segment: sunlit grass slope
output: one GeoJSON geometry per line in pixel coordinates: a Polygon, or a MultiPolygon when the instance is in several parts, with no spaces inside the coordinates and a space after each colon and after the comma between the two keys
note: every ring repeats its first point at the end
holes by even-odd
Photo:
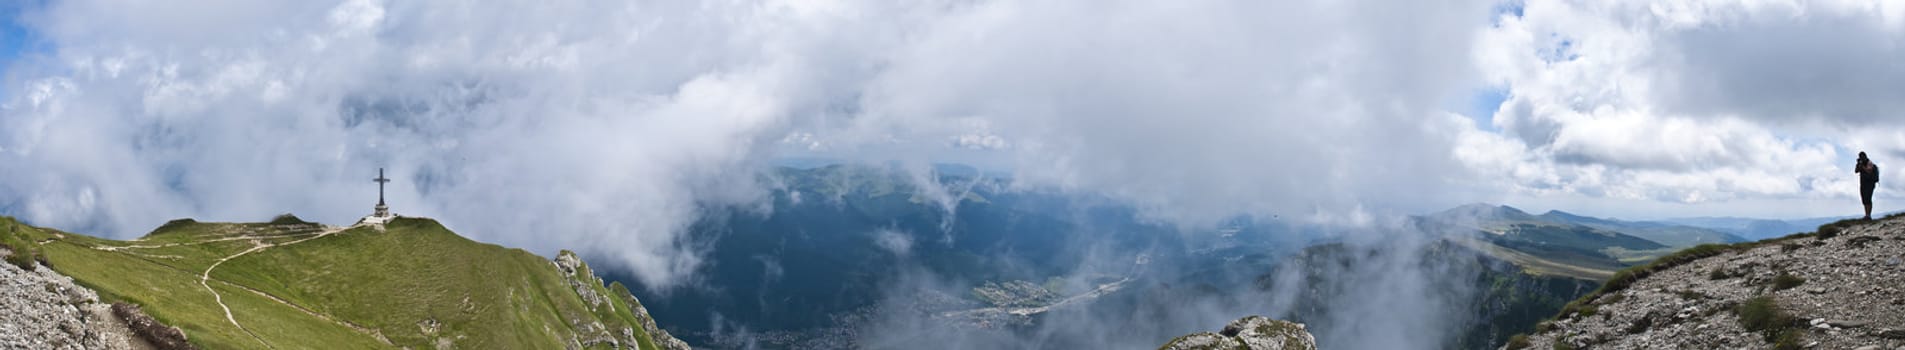
{"type": "Polygon", "coordinates": [[[151,316],[185,331],[191,342],[208,348],[349,349],[392,348],[537,349],[584,348],[656,348],[632,307],[640,307],[621,285],[604,286],[585,265],[566,251],[561,258],[572,262],[566,270],[551,260],[524,251],[464,239],[430,219],[398,218],[379,229],[368,226],[337,228],[303,222],[287,216],[269,223],[202,223],[185,220],[170,222],[137,241],[114,241],[24,225],[0,216],[0,238],[40,250],[54,269],[99,292],[106,299],[141,304],[151,316]]]}

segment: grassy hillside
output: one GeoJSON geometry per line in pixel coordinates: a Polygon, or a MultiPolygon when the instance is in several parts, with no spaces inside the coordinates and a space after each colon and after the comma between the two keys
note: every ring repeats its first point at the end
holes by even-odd
{"type": "Polygon", "coordinates": [[[191,342],[207,348],[355,348],[476,348],[481,349],[658,348],[646,328],[647,314],[620,284],[607,286],[567,251],[554,262],[526,251],[469,241],[429,219],[399,218],[381,226],[328,227],[286,216],[269,223],[201,223],[183,219],[166,224],[136,241],[113,241],[24,225],[0,216],[0,232],[41,252],[52,268],[97,291],[104,299],[138,304],[159,321],[184,329],[191,342]]]}
{"type": "Polygon", "coordinates": [[[1526,267],[1530,272],[1547,275],[1561,275],[1599,281],[1612,276],[1613,272],[1634,265],[1643,264],[1663,255],[1674,252],[1682,245],[1740,241],[1738,237],[1713,230],[1654,222],[1631,222],[1580,216],[1554,210],[1541,215],[1532,215],[1512,207],[1483,204],[1470,204],[1422,217],[1420,223],[1433,230],[1473,230],[1477,239],[1501,248],[1477,247],[1494,255],[1526,267]]]}
{"type": "Polygon", "coordinates": [[[1745,238],[1732,234],[1711,229],[1661,222],[1637,221],[1625,221],[1582,216],[1560,211],[1551,211],[1538,217],[1550,222],[1576,224],[1602,230],[1613,231],[1642,238],[1672,247],[1687,247],[1703,244],[1719,244],[1745,242],[1745,238]]]}

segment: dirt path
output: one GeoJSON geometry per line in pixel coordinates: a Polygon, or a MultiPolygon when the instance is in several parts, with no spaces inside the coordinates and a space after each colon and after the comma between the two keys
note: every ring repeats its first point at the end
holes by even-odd
{"type": "Polygon", "coordinates": [[[145,245],[101,246],[93,247],[97,250],[108,251],[120,251],[126,249],[143,249],[162,248],[180,246],[204,244],[219,242],[246,240],[285,238],[307,235],[309,233],[294,233],[292,234],[266,235],[251,235],[230,237],[187,242],[145,245]]]}
{"type": "MultiPolygon", "coordinates": [[[[229,306],[224,303],[221,295],[209,285],[209,277],[213,270],[227,261],[258,251],[273,247],[300,243],[327,236],[348,229],[349,227],[326,226],[323,230],[314,236],[293,241],[275,244],[264,243],[260,241],[255,241],[258,245],[250,249],[219,259],[202,272],[200,284],[208,290],[214,297],[216,302],[223,310],[228,321],[238,328],[269,348],[276,348],[235,320],[234,316],[229,306]]],[[[253,239],[281,238],[285,235],[268,236],[249,236],[253,239]]],[[[276,298],[269,298],[275,301],[302,310],[302,309],[276,298]]]]}

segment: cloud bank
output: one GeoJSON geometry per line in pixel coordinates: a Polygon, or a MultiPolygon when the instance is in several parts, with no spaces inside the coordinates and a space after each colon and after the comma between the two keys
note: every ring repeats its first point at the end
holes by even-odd
{"type": "Polygon", "coordinates": [[[6,182],[0,189],[6,212],[39,224],[130,238],[168,219],[254,220],[287,211],[330,222],[348,222],[368,209],[373,168],[389,167],[394,177],[389,200],[398,213],[437,217],[475,238],[544,251],[567,247],[617,257],[650,286],[683,283],[700,263],[697,244],[682,233],[701,207],[758,203],[765,185],[756,177],[777,155],[815,153],[861,160],[924,163],[964,150],[1012,167],[1025,184],[1104,193],[1142,205],[1160,219],[1201,222],[1240,212],[1312,214],[1369,204],[1400,205],[1433,198],[1462,166],[1448,152],[1461,125],[1435,107],[1461,90],[1472,24],[1487,19],[1484,4],[1173,2],[972,2],[750,1],[682,4],[667,2],[396,2],[353,0],[330,2],[230,2],[201,6],[83,1],[53,3],[26,11],[19,20],[51,44],[51,50],[9,66],[0,140],[6,182]]]}
{"type": "MultiPolygon", "coordinates": [[[[1862,150],[1878,155],[1881,166],[1905,156],[1905,130],[1896,121],[1905,120],[1897,103],[1905,85],[1905,73],[1894,62],[1905,34],[1905,8],[1889,2],[1840,1],[1742,2],[1718,1],[1550,1],[1515,3],[1481,34],[1474,56],[1488,82],[1510,92],[1488,124],[1501,132],[1469,131],[1456,151],[1467,164],[1497,175],[1506,191],[1533,196],[1575,196],[1643,202],[1722,206],[1730,202],[1784,200],[1770,215],[1845,215],[1851,210],[1807,210],[1820,199],[1852,204],[1857,185],[1851,171],[1853,155],[1862,150]]],[[[1882,198],[1900,190],[1888,179],[1882,198]]]]}
{"type": "Polygon", "coordinates": [[[545,252],[564,247],[617,258],[649,285],[668,286],[690,280],[705,249],[682,232],[705,206],[761,206],[762,170],[783,156],[821,156],[852,161],[964,161],[1013,170],[1018,184],[1101,194],[1135,204],[1156,219],[1198,226],[1240,212],[1321,221],[1368,221],[1354,213],[1412,213],[1478,200],[1560,202],[1585,198],[1659,205],[1850,199],[1849,152],[1868,150],[1883,164],[1905,157],[1905,128],[1894,126],[1905,74],[1894,64],[1905,10],[1895,4],[1859,2],[1457,2],[1453,3],[1181,1],[728,1],[685,4],[661,1],[208,1],[194,5],[80,0],[31,5],[11,20],[34,33],[37,49],[7,62],[0,118],[0,211],[44,225],[127,238],[174,217],[253,221],[286,211],[329,222],[347,222],[367,211],[373,168],[391,168],[391,203],[400,213],[436,217],[476,238],[545,252]],[[1447,106],[1480,90],[1500,91],[1506,98],[1491,115],[1460,117],[1447,106]]]}

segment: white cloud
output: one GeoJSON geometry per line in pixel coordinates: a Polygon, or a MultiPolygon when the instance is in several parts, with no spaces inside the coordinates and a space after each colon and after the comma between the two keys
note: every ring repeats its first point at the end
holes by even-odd
{"type": "Polygon", "coordinates": [[[873,80],[863,99],[864,114],[848,130],[935,132],[958,135],[975,119],[1010,146],[1017,176],[1024,182],[1105,193],[1138,203],[1160,218],[1204,223],[1231,213],[1309,214],[1315,211],[1346,210],[1364,203],[1391,209],[1435,200],[1461,166],[1449,156],[1455,130],[1438,119],[1440,101],[1456,94],[1468,77],[1466,47],[1476,24],[1486,20],[1484,4],[1189,2],[983,3],[914,33],[915,43],[892,50],[888,70],[873,80]]]}
{"type": "Polygon", "coordinates": [[[21,70],[7,82],[32,93],[5,99],[0,133],[7,183],[0,184],[1,206],[36,223],[121,237],[133,237],[171,218],[190,216],[214,220],[258,220],[286,210],[329,222],[350,222],[374,201],[368,179],[378,166],[392,169],[391,202],[399,213],[439,217],[469,236],[545,252],[569,248],[615,256],[651,286],[678,284],[699,265],[699,255],[680,233],[701,205],[752,202],[759,192],[752,173],[791,121],[830,93],[823,78],[860,62],[809,61],[847,38],[813,35],[813,31],[848,31],[852,26],[795,29],[830,22],[825,13],[783,11],[748,3],[678,6],[670,3],[400,2],[354,0],[335,2],[236,2],[201,6],[83,1],[51,3],[24,18],[54,45],[48,61],[62,66],[21,70]]]}
{"type": "Polygon", "coordinates": [[[890,229],[881,229],[872,233],[873,237],[873,242],[882,249],[898,257],[909,257],[914,242],[908,233],[897,231],[890,229]]]}
{"type": "Polygon", "coordinates": [[[1447,153],[1457,130],[1436,118],[1438,102],[1462,90],[1469,34],[1484,17],[1484,4],[1181,2],[994,2],[758,1],[716,3],[345,0],[313,2],[243,1],[196,6],[98,1],[59,2],[24,17],[52,46],[46,60],[7,81],[30,94],[6,98],[0,133],[7,182],[0,187],[8,212],[48,225],[129,238],[174,217],[250,221],[287,211],[330,222],[347,222],[367,211],[372,168],[392,168],[391,203],[401,213],[436,217],[479,239],[544,251],[567,247],[616,257],[651,287],[682,283],[700,264],[698,246],[681,234],[704,205],[759,204],[758,170],[780,152],[830,152],[849,160],[989,159],[1018,171],[1026,184],[1104,193],[1139,203],[1161,218],[1200,222],[1239,212],[1305,213],[1351,208],[1404,206],[1433,197],[1460,166],[1447,153]]]}
{"type": "Polygon", "coordinates": [[[1900,126],[1884,122],[1905,117],[1893,94],[1905,88],[1905,73],[1882,57],[1894,57],[1901,38],[1900,5],[1874,2],[1586,1],[1527,2],[1519,17],[1507,13],[1480,37],[1474,60],[1491,84],[1507,87],[1510,96],[1492,120],[1503,133],[1468,132],[1458,149],[1465,163],[1500,175],[1514,193],[1695,203],[1781,199],[1851,198],[1855,193],[1847,149],[1904,154],[1905,142],[1884,136],[1899,134],[1900,126]]]}

